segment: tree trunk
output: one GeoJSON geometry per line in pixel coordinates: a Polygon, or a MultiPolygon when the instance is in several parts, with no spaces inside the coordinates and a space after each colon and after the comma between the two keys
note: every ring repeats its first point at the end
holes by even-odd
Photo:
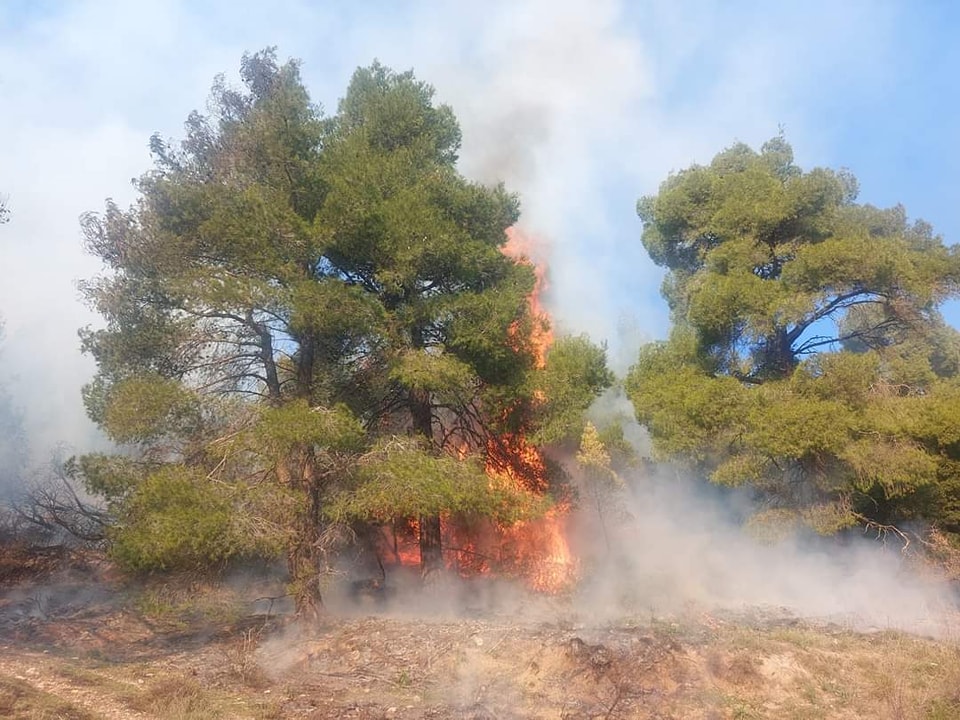
{"type": "Polygon", "coordinates": [[[295,617],[302,625],[314,625],[320,620],[323,604],[315,546],[317,538],[316,526],[311,523],[302,523],[297,529],[297,537],[288,554],[288,568],[291,584],[291,590],[295,603],[295,617]]]}
{"type": "Polygon", "coordinates": [[[317,624],[321,615],[323,604],[320,582],[320,558],[319,553],[321,498],[321,490],[313,462],[313,454],[310,448],[303,447],[292,452],[288,460],[278,463],[278,478],[282,484],[296,483],[309,497],[309,506],[301,512],[295,526],[293,539],[287,553],[288,572],[295,604],[295,617],[304,625],[317,624]],[[295,466],[292,472],[288,462],[295,466]]]}
{"type": "Polygon", "coordinates": [[[419,540],[421,560],[421,574],[424,578],[433,577],[444,570],[442,551],[441,524],[439,514],[430,516],[422,516],[419,521],[419,540]]]}
{"type": "Polygon", "coordinates": [[[269,399],[273,403],[279,403],[281,399],[281,389],[272,340],[272,335],[268,327],[264,324],[256,321],[252,311],[247,311],[247,323],[259,334],[260,350],[260,358],[263,363],[265,379],[269,399]]]}
{"type": "Polygon", "coordinates": [[[781,379],[789,376],[796,367],[797,361],[792,348],[792,339],[786,329],[780,328],[775,333],[767,338],[763,359],[765,374],[769,379],[781,379]]]}
{"type": "MultiPolygon", "coordinates": [[[[441,523],[439,515],[419,517],[419,541],[421,561],[421,574],[424,578],[435,575],[444,569],[442,550],[441,523]]],[[[429,391],[415,389],[410,391],[409,400],[413,429],[416,434],[426,439],[431,446],[433,441],[432,416],[432,410],[429,391]]]]}
{"type": "MultiPolygon", "coordinates": [[[[419,520],[419,540],[421,560],[421,575],[425,578],[442,571],[444,567],[442,553],[441,524],[439,514],[430,516],[422,516],[419,520]]],[[[429,397],[429,393],[425,391],[415,390],[411,392],[411,409],[414,431],[432,443],[432,415],[429,397]]]]}
{"type": "Polygon", "coordinates": [[[311,334],[306,333],[297,338],[299,354],[296,371],[297,375],[297,385],[296,392],[297,396],[311,401],[313,397],[313,389],[315,357],[315,342],[311,334]]]}

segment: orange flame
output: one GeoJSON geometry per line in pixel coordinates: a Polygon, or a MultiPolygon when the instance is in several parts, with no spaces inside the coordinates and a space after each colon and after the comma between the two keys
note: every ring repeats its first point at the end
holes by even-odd
{"type": "MultiPolygon", "coordinates": [[[[441,517],[442,546],[447,567],[465,577],[494,573],[521,577],[533,589],[543,592],[560,592],[570,587],[576,579],[578,568],[566,539],[569,501],[560,501],[540,517],[507,525],[499,525],[490,521],[469,521],[458,517],[441,517]]],[[[539,449],[528,443],[522,433],[510,433],[491,440],[487,448],[486,472],[493,482],[505,482],[534,498],[541,497],[548,487],[544,457],[539,449]]],[[[543,307],[542,296],[547,287],[546,268],[542,243],[515,227],[507,228],[507,241],[501,249],[505,255],[519,262],[531,265],[535,275],[535,284],[528,301],[534,321],[529,340],[536,368],[542,369],[546,364],[547,353],[554,340],[547,311],[543,307]]],[[[397,564],[416,565],[420,560],[417,538],[419,530],[417,521],[409,521],[383,530],[387,551],[384,555],[397,564]]],[[[465,443],[454,450],[462,460],[471,450],[465,443]]]]}
{"type": "MultiPolygon", "coordinates": [[[[534,589],[547,592],[557,592],[571,586],[576,574],[576,564],[566,539],[566,518],[570,507],[565,503],[559,503],[540,518],[520,522],[500,529],[504,558],[513,571],[523,576],[534,589]]],[[[535,276],[535,284],[528,301],[535,322],[531,331],[530,340],[535,359],[535,365],[539,370],[545,367],[547,354],[554,338],[549,316],[542,302],[543,295],[548,286],[544,244],[515,226],[506,229],[507,241],[501,251],[509,257],[532,265],[535,276]]],[[[546,466],[541,451],[528,443],[521,433],[499,438],[498,444],[514,457],[514,462],[498,469],[488,462],[487,473],[492,475],[499,473],[519,488],[542,494],[547,489],[546,466]],[[522,474],[515,468],[523,468],[522,474]]]]}
{"type": "Polygon", "coordinates": [[[528,301],[535,323],[531,333],[530,339],[535,356],[536,367],[542,369],[546,363],[546,355],[553,341],[553,333],[549,320],[549,315],[543,306],[542,297],[548,287],[547,274],[547,266],[542,257],[544,253],[543,244],[539,242],[531,235],[525,233],[513,225],[506,230],[507,241],[501,249],[504,255],[518,261],[532,266],[535,274],[535,284],[528,301]]]}
{"type": "Polygon", "coordinates": [[[577,564],[570,551],[566,538],[567,507],[557,505],[540,518],[529,521],[523,521],[503,529],[504,545],[510,548],[516,572],[522,576],[533,589],[549,593],[559,592],[570,587],[576,578],[577,564]]]}
{"type": "MultiPolygon", "coordinates": [[[[560,592],[570,587],[576,578],[578,568],[567,541],[567,515],[570,509],[568,501],[560,501],[540,517],[498,527],[502,570],[508,574],[521,577],[535,590],[550,593],[560,592]]],[[[504,478],[522,492],[530,492],[539,498],[547,489],[546,466],[540,449],[526,443],[522,436],[511,436],[511,450],[521,456],[523,474],[510,464],[500,470],[488,463],[487,470],[488,475],[504,478]]]]}
{"type": "Polygon", "coordinates": [[[386,564],[409,566],[415,566],[420,564],[419,533],[419,522],[415,519],[409,519],[405,521],[397,521],[391,526],[384,526],[380,528],[381,536],[378,551],[386,564]]]}

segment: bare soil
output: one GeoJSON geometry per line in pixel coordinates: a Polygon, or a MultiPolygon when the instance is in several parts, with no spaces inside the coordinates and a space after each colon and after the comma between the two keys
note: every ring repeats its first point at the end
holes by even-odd
{"type": "Polygon", "coordinates": [[[106,566],[93,561],[17,578],[0,588],[0,717],[15,720],[65,718],[72,720],[158,718],[162,720],[249,718],[428,720],[432,718],[501,719],[675,718],[713,720],[745,718],[939,720],[960,717],[960,644],[886,631],[861,634],[841,625],[794,618],[777,608],[755,608],[731,615],[691,607],[669,616],[622,617],[613,622],[588,623],[562,598],[545,598],[513,592],[511,602],[491,603],[479,586],[458,588],[459,617],[437,601],[438,589],[408,589],[408,601],[389,613],[374,599],[342,597],[318,627],[299,628],[286,617],[282,590],[268,578],[251,576],[215,584],[191,578],[164,578],[132,586],[106,566]]]}

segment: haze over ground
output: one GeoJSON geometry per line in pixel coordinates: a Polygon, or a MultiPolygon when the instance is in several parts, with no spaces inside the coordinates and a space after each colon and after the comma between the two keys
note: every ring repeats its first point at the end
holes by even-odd
{"type": "MultiPolygon", "coordinates": [[[[241,53],[276,44],[280,58],[299,57],[314,100],[332,112],[354,69],[377,59],[398,70],[413,68],[418,77],[435,85],[439,99],[452,105],[465,131],[461,169],[472,178],[503,180],[523,197],[524,225],[550,243],[551,307],[562,331],[589,332],[595,340],[608,340],[616,367],[628,365],[638,341],[665,335],[669,320],[658,290],[662,273],[645,257],[633,205],[639,195],[654,192],[667,173],[704,161],[736,139],[757,146],[783,127],[801,165],[848,166],[861,180],[861,200],[883,206],[903,202],[911,217],[924,217],[951,242],[960,239],[955,200],[960,189],[960,101],[953,30],[960,25],[960,9],[947,3],[875,2],[791,2],[770,6],[753,3],[587,0],[467,3],[225,2],[83,0],[64,4],[16,0],[0,5],[0,193],[9,195],[12,221],[0,229],[0,311],[7,325],[0,357],[0,378],[25,413],[25,430],[36,460],[58,442],[83,451],[97,436],[83,412],[79,391],[94,369],[79,353],[76,329],[98,319],[79,303],[75,283],[99,269],[81,250],[78,215],[102,208],[106,196],[126,205],[136,197],[128,181],[151,167],[147,142],[153,131],[177,140],[189,110],[203,108],[213,77],[222,72],[235,83],[241,53]]],[[[957,326],[960,314],[952,309],[947,317],[957,326]]]]}

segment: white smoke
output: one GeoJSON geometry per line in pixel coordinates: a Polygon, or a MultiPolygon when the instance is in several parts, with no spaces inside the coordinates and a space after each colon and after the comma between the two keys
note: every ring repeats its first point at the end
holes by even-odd
{"type": "Polygon", "coordinates": [[[579,611],[595,623],[630,616],[678,615],[691,609],[705,612],[740,611],[750,614],[762,609],[778,616],[818,619],[860,630],[901,630],[939,637],[955,637],[958,630],[957,597],[948,584],[931,573],[920,573],[913,551],[904,555],[902,541],[892,537],[881,543],[874,534],[853,535],[841,541],[788,533],[778,542],[765,542],[743,530],[742,519],[755,509],[748,498],[712,491],[702,485],[669,473],[665,476],[646,473],[632,479],[625,505],[632,517],[612,522],[608,531],[614,539],[609,550],[596,542],[597,520],[583,507],[579,536],[580,549],[592,548],[593,561],[578,598],[579,611]]]}

